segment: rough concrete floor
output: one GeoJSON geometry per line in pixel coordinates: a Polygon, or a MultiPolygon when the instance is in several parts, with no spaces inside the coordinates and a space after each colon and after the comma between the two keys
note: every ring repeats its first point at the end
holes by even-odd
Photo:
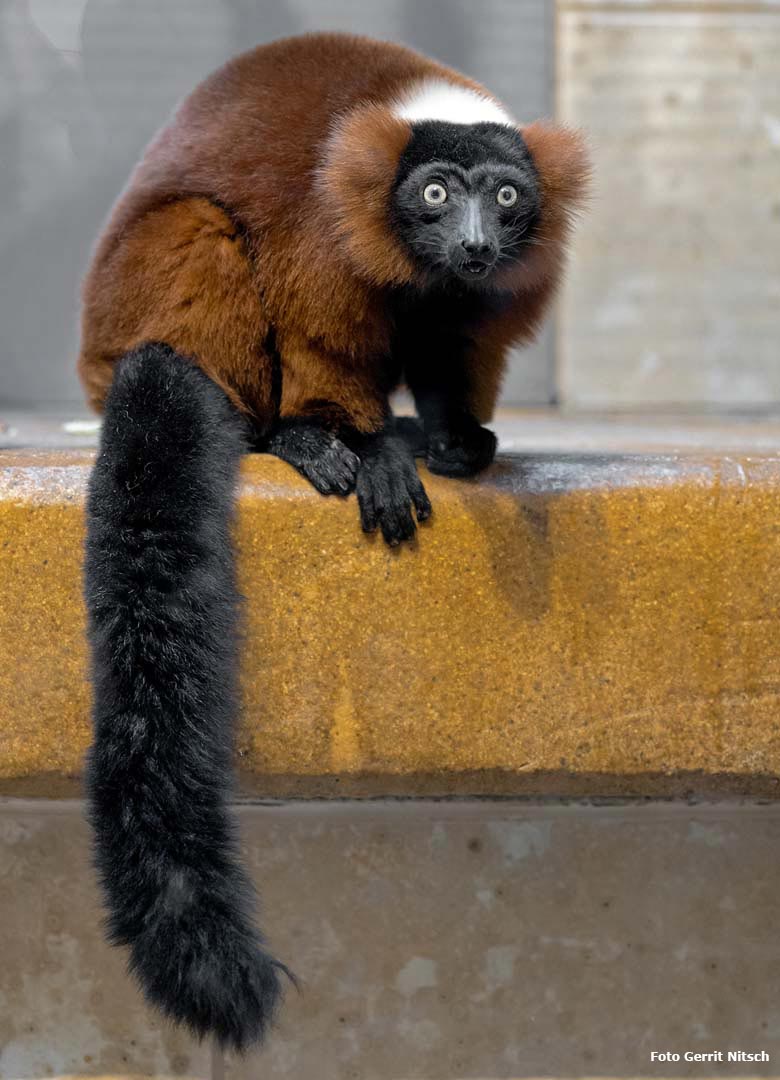
{"type": "MultiPolygon", "coordinates": [[[[570,414],[554,409],[531,409],[500,409],[492,426],[497,431],[503,451],[621,452],[711,450],[724,452],[745,450],[764,451],[780,450],[780,415],[637,414],[623,413],[601,414],[578,413],[570,414]]],[[[88,447],[96,445],[98,424],[94,417],[77,407],[68,412],[61,409],[25,410],[0,407],[0,449],[27,447],[64,448],[88,447]]],[[[399,411],[409,412],[408,401],[399,403],[399,411]]]]}
{"type": "Polygon", "coordinates": [[[501,1080],[531,1078],[780,1076],[780,1001],[777,994],[780,807],[722,805],[536,806],[514,802],[308,803],[240,809],[247,860],[263,893],[264,923],[275,950],[301,977],[302,993],[290,992],[279,1026],[265,1051],[242,1062],[224,1061],[148,1014],[123,971],[123,956],[102,944],[83,813],[79,803],[0,803],[0,882],[2,890],[2,963],[0,967],[0,1076],[3,1080],[52,1076],[215,1076],[238,1080],[501,1080]],[[764,1063],[652,1063],[651,1051],[769,1052],[764,1063]]]}

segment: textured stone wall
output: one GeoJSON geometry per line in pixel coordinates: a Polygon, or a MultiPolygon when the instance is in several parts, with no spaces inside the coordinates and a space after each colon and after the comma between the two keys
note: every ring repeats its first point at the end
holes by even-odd
{"type": "Polygon", "coordinates": [[[566,405],[581,407],[655,407],[662,406],[765,407],[780,400],[780,4],[710,0],[612,0],[563,0],[558,7],[558,103],[560,116],[589,130],[596,169],[593,205],[580,230],[559,326],[559,388],[566,405]]]}

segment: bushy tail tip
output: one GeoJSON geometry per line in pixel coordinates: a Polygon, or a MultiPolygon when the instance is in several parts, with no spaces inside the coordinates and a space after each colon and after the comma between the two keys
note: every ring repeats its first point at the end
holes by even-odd
{"type": "Polygon", "coordinates": [[[130,969],[140,983],[147,999],[171,1019],[186,1026],[199,1038],[213,1037],[222,1048],[242,1053],[261,1042],[273,1021],[283,995],[282,977],[290,975],[286,968],[267,953],[254,933],[231,922],[212,920],[207,928],[201,919],[190,928],[180,926],[165,932],[144,933],[131,944],[130,969]]]}

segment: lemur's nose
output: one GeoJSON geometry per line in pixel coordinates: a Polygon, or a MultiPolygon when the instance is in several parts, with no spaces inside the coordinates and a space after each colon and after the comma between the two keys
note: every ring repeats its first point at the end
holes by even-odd
{"type": "Polygon", "coordinates": [[[485,232],[481,203],[478,197],[473,196],[468,199],[460,230],[460,242],[468,257],[482,259],[490,256],[492,249],[485,232]]]}
{"type": "Polygon", "coordinates": [[[461,245],[469,256],[474,257],[481,257],[490,255],[492,250],[490,243],[484,237],[476,238],[467,238],[461,239],[461,245]]]}

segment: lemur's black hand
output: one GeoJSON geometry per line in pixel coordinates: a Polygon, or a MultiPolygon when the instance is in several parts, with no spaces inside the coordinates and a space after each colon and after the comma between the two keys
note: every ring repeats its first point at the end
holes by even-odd
{"type": "Polygon", "coordinates": [[[362,528],[366,532],[373,532],[379,527],[386,542],[393,547],[415,536],[416,526],[412,511],[414,506],[417,521],[422,522],[430,516],[431,504],[417,473],[412,452],[407,444],[397,435],[381,433],[364,438],[360,451],[361,462],[357,477],[356,488],[362,528]]]}
{"type": "Polygon", "coordinates": [[[427,465],[431,472],[452,477],[466,477],[475,475],[491,464],[495,456],[497,441],[495,434],[470,417],[465,417],[456,424],[445,430],[435,430],[428,433],[427,465]]]}
{"type": "Polygon", "coordinates": [[[264,449],[293,465],[307,478],[320,493],[346,495],[354,490],[360,458],[330,431],[312,421],[291,418],[281,421],[270,437],[264,449]]]}

